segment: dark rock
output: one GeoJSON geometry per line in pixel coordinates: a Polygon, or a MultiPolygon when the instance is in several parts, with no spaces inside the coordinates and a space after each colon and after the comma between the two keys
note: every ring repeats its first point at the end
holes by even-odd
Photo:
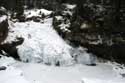
{"type": "Polygon", "coordinates": [[[96,66],[98,64],[87,64],[85,65],[92,66],[96,66]]]}
{"type": "Polygon", "coordinates": [[[71,45],[75,47],[83,46],[83,47],[87,48],[89,53],[92,53],[99,57],[113,61],[114,61],[125,64],[125,32],[122,27],[119,27],[115,26],[114,21],[114,17],[111,17],[116,13],[112,12],[116,10],[115,9],[111,9],[106,6],[104,3],[104,5],[98,4],[97,6],[97,3],[89,1],[91,2],[87,3],[89,2],[78,3],[79,5],[78,4],[75,10],[74,8],[75,13],[74,11],[73,16],[70,16],[70,18],[62,12],[65,8],[64,9],[62,8],[59,12],[58,10],[56,14],[55,12],[55,16],[62,16],[62,20],[57,20],[54,16],[53,25],[54,27],[61,37],[65,39],[71,45]],[[66,29],[69,29],[70,31],[71,32],[67,32],[61,29],[61,27],[59,27],[59,25],[64,23],[65,25],[65,21],[63,20],[70,20],[68,21],[72,24],[66,29]]]}
{"type": "Polygon", "coordinates": [[[25,22],[26,21],[26,17],[22,15],[18,18],[19,22],[25,22]]]}
{"type": "Polygon", "coordinates": [[[4,66],[0,66],[0,72],[1,70],[5,70],[8,69],[4,66]]]}
{"type": "Polygon", "coordinates": [[[0,23],[0,43],[4,41],[6,38],[8,34],[8,30],[10,30],[8,28],[9,24],[8,26],[8,21],[6,20],[0,23]]]}
{"type": "Polygon", "coordinates": [[[20,60],[20,58],[17,51],[19,49],[16,48],[17,46],[22,44],[24,41],[24,39],[22,38],[18,38],[17,37],[18,41],[13,41],[12,43],[8,43],[0,45],[0,50],[2,50],[6,52],[7,54],[7,56],[9,56],[13,57],[18,60],[20,60]]]}
{"type": "Polygon", "coordinates": [[[60,66],[60,62],[58,61],[57,60],[56,66],[60,66]]]}
{"type": "Polygon", "coordinates": [[[125,78],[125,73],[120,75],[123,76],[121,77],[125,78]]]}

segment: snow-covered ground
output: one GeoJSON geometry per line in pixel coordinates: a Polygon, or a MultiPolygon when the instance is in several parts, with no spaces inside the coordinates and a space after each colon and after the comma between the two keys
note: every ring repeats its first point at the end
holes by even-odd
{"type": "Polygon", "coordinates": [[[0,59],[0,64],[2,65],[6,65],[8,69],[0,71],[0,83],[123,83],[125,82],[125,78],[121,76],[117,73],[119,72],[114,71],[114,69],[117,65],[116,64],[108,63],[98,63],[98,65],[96,66],[89,66],[80,64],[76,64],[71,66],[65,66],[61,67],[49,66],[43,64],[37,63],[28,63],[18,62],[9,57],[8,58],[2,57],[4,58],[0,59]],[[6,63],[7,64],[2,64],[2,63],[6,63]],[[8,64],[7,62],[8,60],[8,64]]]}
{"type": "Polygon", "coordinates": [[[61,67],[47,66],[39,64],[22,64],[21,62],[20,66],[18,63],[17,67],[22,69],[21,70],[24,72],[24,75],[26,78],[34,83],[63,83],[82,83],[82,79],[83,81],[84,79],[85,83],[106,83],[104,82],[109,83],[124,83],[125,79],[123,79],[119,77],[117,77],[117,74],[113,71],[113,67],[108,65],[109,64],[101,64],[101,63],[94,67],[90,66],[82,65],[78,65],[78,64],[73,66],[65,67],[61,67]]]}
{"type": "Polygon", "coordinates": [[[16,62],[13,58],[9,57],[7,57],[0,55],[1,56],[0,61],[0,69],[2,67],[6,67],[6,69],[4,70],[0,70],[0,83],[29,83],[25,78],[23,75],[23,72],[19,69],[11,65],[16,63],[16,62]]]}
{"type": "Polygon", "coordinates": [[[0,71],[0,83],[31,83],[27,81],[22,75],[22,71],[19,70],[13,67],[9,67],[5,70],[4,71],[0,71]]]}

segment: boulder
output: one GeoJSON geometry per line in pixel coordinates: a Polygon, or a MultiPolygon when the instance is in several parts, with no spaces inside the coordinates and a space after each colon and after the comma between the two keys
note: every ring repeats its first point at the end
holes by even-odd
{"type": "Polygon", "coordinates": [[[11,43],[5,43],[1,45],[0,46],[0,50],[2,50],[6,52],[6,56],[10,56],[18,60],[20,60],[20,58],[17,51],[18,51],[17,46],[22,44],[24,40],[23,38],[17,38],[18,41],[14,41],[11,43]]]}

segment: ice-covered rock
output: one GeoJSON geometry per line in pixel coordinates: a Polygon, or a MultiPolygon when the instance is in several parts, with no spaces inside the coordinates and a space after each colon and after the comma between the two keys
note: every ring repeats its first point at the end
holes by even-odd
{"type": "Polygon", "coordinates": [[[81,64],[92,65],[96,65],[96,57],[95,56],[91,54],[86,52],[88,50],[86,48],[78,47],[79,48],[74,48],[72,52],[72,55],[77,63],[81,64]]]}
{"type": "MultiPolygon", "coordinates": [[[[59,65],[57,66],[64,65],[70,65],[74,63],[76,61],[78,63],[87,64],[91,64],[95,63],[94,60],[94,58],[83,49],[85,48],[79,49],[81,48],[76,48],[76,49],[66,43],[58,34],[52,26],[52,18],[49,18],[44,20],[44,23],[30,21],[28,22],[19,22],[13,23],[9,21],[10,29],[10,30],[9,34],[7,38],[4,42],[5,43],[14,43],[12,42],[17,41],[17,38],[21,38],[20,37],[24,39],[24,42],[20,45],[16,47],[18,52],[18,54],[21,60],[25,62],[42,63],[49,65],[59,65]],[[73,50],[73,51],[70,50],[74,49],[73,50]]],[[[31,12],[34,11],[34,15],[38,13],[35,13],[35,10],[29,11],[31,12]]],[[[61,28],[65,29],[67,29],[62,27],[65,25],[62,25],[61,28]]],[[[58,16],[57,19],[58,19],[62,18],[58,16]]]]}
{"type": "Polygon", "coordinates": [[[0,23],[6,20],[7,20],[7,16],[5,15],[4,15],[0,17],[0,23]]]}
{"type": "Polygon", "coordinates": [[[5,41],[6,42],[11,42],[16,41],[17,36],[18,37],[20,37],[24,38],[24,40],[23,44],[17,47],[18,49],[18,53],[20,57],[21,60],[25,62],[39,62],[52,65],[69,65],[73,64],[73,59],[71,55],[70,54],[70,50],[72,47],[70,46],[60,37],[59,36],[53,28],[52,25],[52,19],[50,18],[48,19],[46,19],[44,24],[40,23],[32,22],[18,23],[18,22],[14,24],[15,25],[10,27],[10,31],[9,35],[5,41]]]}

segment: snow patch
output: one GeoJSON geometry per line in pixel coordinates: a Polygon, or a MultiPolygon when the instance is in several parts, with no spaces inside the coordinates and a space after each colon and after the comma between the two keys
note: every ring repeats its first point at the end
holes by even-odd
{"type": "Polygon", "coordinates": [[[81,82],[82,83],[124,83],[122,82],[115,82],[112,80],[106,81],[108,80],[103,80],[95,78],[91,79],[93,78],[83,78],[81,82]]]}
{"type": "Polygon", "coordinates": [[[5,15],[4,15],[0,17],[0,23],[6,20],[7,20],[7,16],[5,15]]]}
{"type": "Polygon", "coordinates": [[[0,71],[0,83],[31,83],[27,81],[24,77],[21,70],[15,68],[10,66],[11,67],[7,67],[7,69],[3,71],[0,71]]]}
{"type": "Polygon", "coordinates": [[[16,63],[16,62],[13,58],[4,56],[2,55],[0,55],[1,59],[0,57],[0,67],[6,67],[6,69],[4,70],[0,70],[0,83],[29,83],[24,77],[22,71],[12,66],[12,65],[16,63]]]}
{"type": "Polygon", "coordinates": [[[55,16],[56,20],[62,20],[64,18],[61,16],[55,16]]]}
{"type": "Polygon", "coordinates": [[[0,54],[1,59],[0,57],[0,66],[7,66],[12,64],[16,62],[12,57],[8,57],[1,55],[0,54]]]}
{"type": "Polygon", "coordinates": [[[87,65],[96,64],[96,57],[93,55],[86,52],[87,50],[87,49],[81,47],[75,48],[74,48],[72,53],[74,54],[72,54],[75,59],[76,62],[80,64],[86,64],[87,65]]]}
{"type": "Polygon", "coordinates": [[[73,4],[65,4],[65,6],[69,9],[73,9],[77,6],[75,4],[71,5],[73,4]]]}
{"type": "Polygon", "coordinates": [[[112,66],[112,70],[115,72],[116,76],[116,77],[120,78],[124,78],[125,76],[125,66],[121,64],[119,64],[115,62],[108,62],[105,64],[109,64],[108,65],[112,66]]]}
{"type": "Polygon", "coordinates": [[[36,63],[35,64],[33,63],[26,63],[28,64],[22,63],[18,63],[15,65],[17,65],[16,67],[20,68],[23,72],[25,77],[29,80],[34,83],[34,79],[36,83],[38,82],[39,83],[83,83],[82,81],[83,79],[84,83],[124,83],[125,81],[125,79],[123,78],[118,78],[115,76],[115,72],[112,70],[112,66],[102,63],[98,63],[98,65],[93,67],[94,66],[89,66],[78,64],[72,66],[64,67],[64,66],[62,67],[48,66],[36,63]]]}
{"type": "Polygon", "coordinates": [[[34,16],[37,17],[42,17],[43,14],[46,16],[50,15],[52,12],[53,11],[49,11],[44,9],[33,9],[35,10],[31,9],[33,10],[26,10],[24,11],[24,15],[28,18],[30,18],[34,16]]]}

